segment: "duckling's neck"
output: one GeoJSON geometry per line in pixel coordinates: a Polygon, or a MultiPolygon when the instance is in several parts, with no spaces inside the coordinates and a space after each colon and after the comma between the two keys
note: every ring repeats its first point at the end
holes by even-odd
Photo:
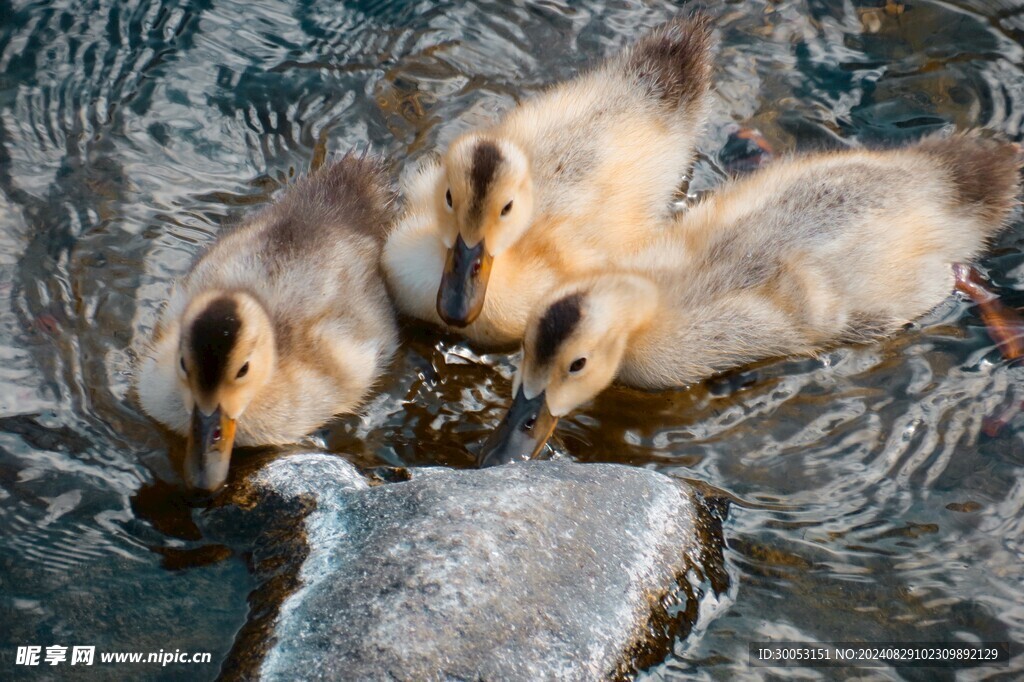
{"type": "Polygon", "coordinates": [[[630,354],[630,348],[647,334],[656,321],[659,298],[658,289],[654,282],[642,276],[629,274],[614,274],[600,277],[594,284],[591,292],[594,302],[592,309],[609,316],[606,325],[610,332],[625,337],[626,345],[626,356],[630,354]]]}

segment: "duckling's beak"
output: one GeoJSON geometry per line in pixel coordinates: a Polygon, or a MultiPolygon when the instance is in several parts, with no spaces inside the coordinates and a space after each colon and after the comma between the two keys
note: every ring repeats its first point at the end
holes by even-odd
{"type": "Polygon", "coordinates": [[[478,458],[479,467],[484,468],[504,464],[517,459],[530,459],[539,452],[555,428],[558,418],[551,415],[546,402],[546,396],[544,390],[530,400],[525,397],[522,386],[520,386],[508,413],[498,427],[485,442],[478,458]]]}
{"type": "Polygon", "coordinates": [[[448,252],[446,263],[437,296],[437,310],[439,315],[447,324],[457,327],[465,327],[478,317],[482,309],[492,262],[492,258],[485,249],[483,239],[475,247],[469,248],[459,234],[454,245],[448,252]]]}
{"type": "Polygon", "coordinates": [[[235,434],[235,420],[225,415],[219,406],[209,415],[204,415],[197,405],[193,410],[186,454],[185,473],[187,481],[192,487],[211,492],[217,489],[226,481],[235,434]]]}

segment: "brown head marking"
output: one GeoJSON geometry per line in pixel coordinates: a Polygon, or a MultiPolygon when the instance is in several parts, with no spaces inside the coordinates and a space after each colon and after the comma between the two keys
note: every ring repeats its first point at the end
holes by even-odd
{"type": "Polygon", "coordinates": [[[223,378],[232,351],[238,339],[241,325],[236,302],[231,298],[224,296],[215,299],[208,304],[204,311],[196,317],[191,327],[189,337],[190,350],[195,360],[196,383],[200,391],[211,394],[223,378]]]}
{"type": "Polygon", "coordinates": [[[544,365],[553,358],[558,348],[573,332],[578,325],[582,315],[582,293],[576,292],[560,299],[548,307],[540,321],[535,341],[535,358],[540,365],[544,365]]]}

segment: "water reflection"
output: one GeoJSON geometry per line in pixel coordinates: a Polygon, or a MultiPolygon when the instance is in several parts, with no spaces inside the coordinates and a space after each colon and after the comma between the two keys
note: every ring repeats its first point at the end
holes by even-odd
{"type": "MultiPolygon", "coordinates": [[[[174,489],[175,469],[163,436],[133,408],[129,393],[132,337],[152,326],[168,284],[215,234],[328,153],[367,144],[403,165],[553,80],[565,77],[677,10],[669,2],[387,3],[100,2],[0,3],[0,493],[0,603],[6,628],[0,648],[84,642],[111,650],[185,649],[215,652],[209,667],[161,670],[166,677],[214,676],[245,616],[250,580],[242,550],[203,541],[189,503],[174,489]]],[[[953,298],[929,320],[882,344],[837,349],[818,358],[766,363],[687,390],[652,394],[616,387],[559,427],[555,454],[585,461],[618,461],[701,481],[736,501],[725,531],[738,590],[734,606],[652,671],[653,676],[748,677],[747,642],[771,638],[808,639],[1024,640],[1021,467],[1024,463],[1021,370],[1002,362],[971,303],[953,298]]],[[[720,33],[715,108],[692,188],[706,190],[724,177],[718,154],[733,123],[759,128],[780,154],[798,148],[895,143],[944,126],[989,128],[1019,141],[1024,110],[1024,11],[1016,0],[896,3],[789,0],[707,3],[720,33]]],[[[357,416],[337,421],[313,440],[364,465],[472,465],[472,448],[494,427],[509,396],[512,360],[501,352],[482,356],[453,339],[411,324],[401,353],[381,393],[357,416]]],[[[1019,217],[984,264],[1007,303],[1024,307],[1023,230],[1019,217]]],[[[936,671],[879,672],[879,676],[934,679],[936,671]]],[[[1024,661],[1018,654],[1005,674],[1020,675],[1024,661]]],[[[274,453],[254,452],[248,466],[274,453]]]]}

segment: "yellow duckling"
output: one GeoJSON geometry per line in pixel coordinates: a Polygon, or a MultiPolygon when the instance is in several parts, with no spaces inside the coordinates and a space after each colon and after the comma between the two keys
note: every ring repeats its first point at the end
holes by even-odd
{"type": "Polygon", "coordinates": [[[277,202],[218,239],[176,286],[140,358],[135,388],[142,407],[151,417],[188,438],[185,468],[186,481],[194,487],[213,491],[226,480],[233,444],[248,445],[291,443],[321,425],[334,415],[351,411],[363,400],[397,346],[396,322],[378,266],[384,234],[391,218],[392,195],[381,163],[351,155],[293,184],[277,202]]]}
{"type": "Polygon", "coordinates": [[[414,317],[458,327],[471,339],[493,344],[520,342],[530,308],[553,286],[573,276],[610,263],[648,239],[665,224],[672,196],[693,161],[696,140],[706,117],[711,65],[711,32],[705,17],[675,20],[652,31],[632,47],[575,80],[560,84],[521,104],[492,127],[466,133],[454,141],[441,161],[427,163],[405,188],[407,212],[387,241],[383,260],[389,284],[400,309],[414,317]]]}
{"type": "Polygon", "coordinates": [[[522,361],[514,382],[514,401],[504,421],[484,447],[480,463],[486,466],[537,454],[559,419],[591,399],[616,379],[628,385],[656,390],[697,382],[717,372],[765,358],[812,353],[845,340],[863,340],[895,330],[941,303],[954,287],[953,263],[974,259],[1004,223],[1015,201],[1020,164],[1019,147],[970,136],[927,139],[910,147],[889,151],[847,151],[792,158],[725,185],[678,220],[677,230],[657,240],[623,271],[586,276],[552,291],[531,317],[524,339],[522,361]]]}

